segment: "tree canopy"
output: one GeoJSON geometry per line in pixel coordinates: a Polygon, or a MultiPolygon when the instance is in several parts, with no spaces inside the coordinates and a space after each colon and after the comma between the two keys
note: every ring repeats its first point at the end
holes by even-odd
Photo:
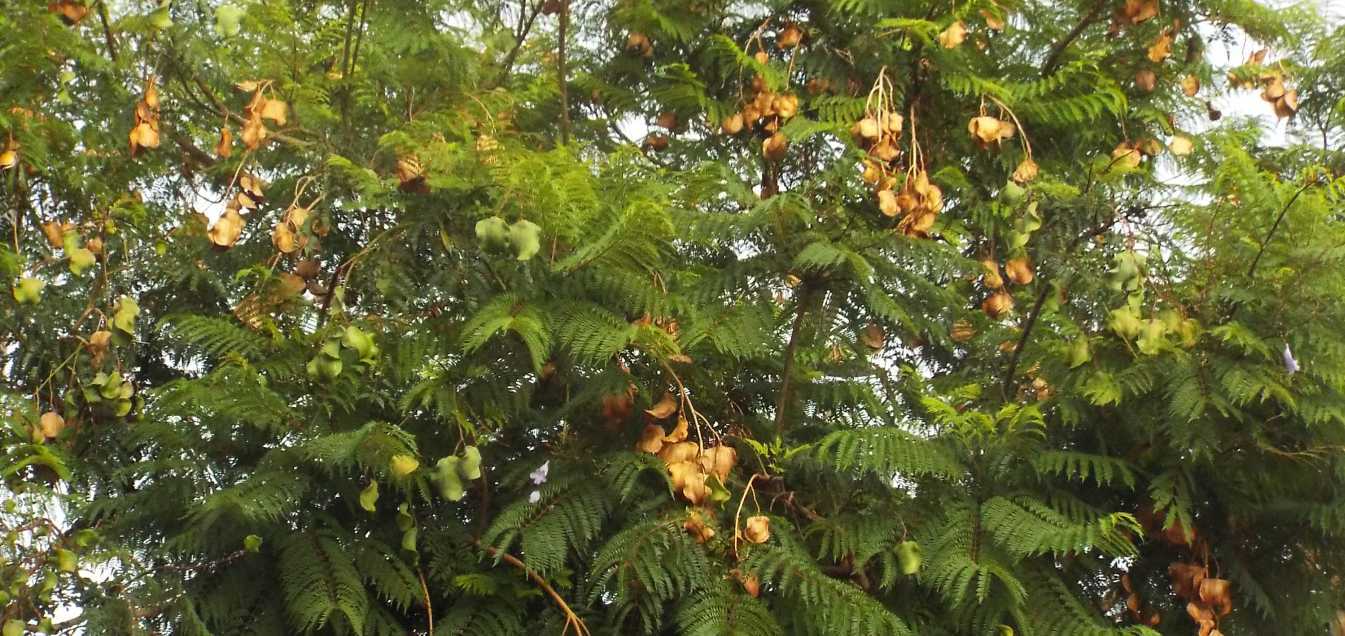
{"type": "Polygon", "coordinates": [[[1274,8],[1248,0],[765,0],[194,0],[3,2],[0,42],[0,620],[4,634],[996,634],[1326,634],[1345,605],[1345,167],[1340,150],[1345,91],[1343,36],[1309,7],[1274,8]],[[1266,117],[1219,113],[1232,95],[1266,117]]]}

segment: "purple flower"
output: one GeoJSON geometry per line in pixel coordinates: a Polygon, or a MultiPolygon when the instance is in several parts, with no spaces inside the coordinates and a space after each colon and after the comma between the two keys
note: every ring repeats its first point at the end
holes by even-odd
{"type": "Polygon", "coordinates": [[[535,485],[540,485],[546,482],[549,474],[549,460],[548,460],[530,474],[530,478],[535,485]]]}
{"type": "Polygon", "coordinates": [[[1291,375],[1298,371],[1300,367],[1293,355],[1288,343],[1286,341],[1282,354],[1284,365],[1287,373],[1291,375]]]}

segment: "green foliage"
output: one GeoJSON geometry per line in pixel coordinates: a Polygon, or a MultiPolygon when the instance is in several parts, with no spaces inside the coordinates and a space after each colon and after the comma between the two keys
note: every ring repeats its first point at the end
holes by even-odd
{"type": "Polygon", "coordinates": [[[1345,267],[1342,36],[1310,11],[1237,1],[1082,6],[1053,2],[514,2],[510,1],[9,3],[0,15],[0,276],[0,622],[9,633],[366,634],[1192,634],[1188,603],[1169,568],[1184,563],[1231,583],[1221,634],[1318,633],[1341,616],[1345,551],[1345,267]],[[1284,120],[1275,138],[1253,117],[1213,117],[1210,107],[1243,99],[1284,120]],[[1225,52],[1270,48],[1247,62],[1225,52]]]}

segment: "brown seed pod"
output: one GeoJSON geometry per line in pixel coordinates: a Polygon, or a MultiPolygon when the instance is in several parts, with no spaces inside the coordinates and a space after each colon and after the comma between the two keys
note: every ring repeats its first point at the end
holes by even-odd
{"type": "Polygon", "coordinates": [[[735,113],[724,118],[721,124],[721,130],[724,134],[732,136],[741,132],[744,126],[744,116],[740,113],[735,113]]]}
{"type": "Polygon", "coordinates": [[[626,52],[647,58],[652,56],[653,52],[652,42],[646,35],[640,32],[632,32],[628,35],[625,48],[626,52]]]}
{"type": "Polygon", "coordinates": [[[1005,271],[1011,281],[1019,285],[1025,285],[1031,283],[1034,278],[1034,272],[1030,260],[1025,256],[1008,260],[1005,264],[1005,271]]]}
{"type": "Polygon", "coordinates": [[[788,24],[782,29],[777,37],[777,45],[782,49],[791,49],[799,45],[802,41],[804,37],[803,31],[795,24],[788,24]]]}
{"type": "Polygon", "coordinates": [[[295,274],[307,280],[317,277],[320,271],[320,265],[315,259],[304,259],[297,262],[294,270],[295,274]]]}
{"type": "Polygon", "coordinates": [[[950,332],[950,339],[958,343],[963,343],[972,339],[977,333],[975,328],[969,320],[959,320],[954,323],[950,332]]]}
{"type": "Polygon", "coordinates": [[[877,194],[877,198],[880,211],[886,216],[891,217],[895,217],[901,211],[897,201],[897,195],[890,190],[880,190],[877,194]]]}
{"type": "Polygon", "coordinates": [[[760,544],[766,542],[770,537],[770,519],[762,515],[756,515],[748,518],[745,524],[743,535],[746,540],[753,543],[760,544]]]}
{"type": "Polygon", "coordinates": [[[1003,287],[1004,283],[1003,277],[1001,276],[998,264],[995,260],[988,258],[980,261],[983,271],[982,281],[986,288],[993,290],[997,290],[1003,287]]]}
{"type": "Polygon", "coordinates": [[[644,139],[643,147],[649,150],[656,151],[660,151],[666,149],[669,143],[669,139],[666,135],[659,133],[651,133],[644,139]]]}
{"type": "Polygon", "coordinates": [[[1027,157],[1021,161],[1012,173],[1011,178],[1016,182],[1021,183],[1026,183],[1034,179],[1038,175],[1039,167],[1031,157],[1027,157]]]}
{"type": "Polygon", "coordinates": [[[1183,93],[1189,97],[1194,97],[1199,91],[1201,84],[1199,78],[1193,74],[1189,74],[1182,79],[1182,85],[1183,93]]]}
{"type": "Polygon", "coordinates": [[[785,156],[787,149],[787,139],[783,133],[776,132],[769,138],[763,141],[763,153],[768,160],[777,161],[785,156]]]}
{"type": "Polygon", "coordinates": [[[1154,91],[1157,85],[1157,75],[1153,70],[1147,69],[1142,69],[1135,74],[1135,84],[1145,93],[1154,91]]]}
{"type": "Polygon", "coordinates": [[[769,63],[769,57],[767,53],[763,50],[758,50],[754,55],[754,60],[760,64],[765,65],[769,63]]]}
{"type": "Polygon", "coordinates": [[[1012,311],[1014,306],[1014,301],[1011,295],[1001,289],[988,297],[982,304],[982,310],[991,318],[997,320],[1003,317],[1012,311]]]}

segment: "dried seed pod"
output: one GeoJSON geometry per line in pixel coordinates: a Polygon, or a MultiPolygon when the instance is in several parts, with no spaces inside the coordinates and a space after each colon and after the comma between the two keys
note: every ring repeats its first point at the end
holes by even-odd
{"type": "Polygon", "coordinates": [[[983,147],[993,142],[999,141],[1001,137],[1002,122],[998,118],[987,116],[977,116],[970,119],[968,125],[968,131],[974,140],[983,147]]]}
{"type": "Polygon", "coordinates": [[[1022,183],[1026,183],[1034,179],[1038,175],[1039,167],[1031,157],[1027,157],[1021,161],[1012,173],[1011,177],[1015,182],[1022,183]]]}
{"type": "Polygon", "coordinates": [[[59,414],[53,411],[49,411],[42,414],[39,419],[38,429],[41,433],[43,437],[50,439],[58,437],[64,429],[66,425],[65,419],[59,414]]]}
{"type": "Polygon", "coordinates": [[[1184,77],[1181,84],[1184,94],[1189,97],[1194,97],[1199,91],[1201,84],[1199,78],[1193,74],[1189,74],[1184,77]]]}
{"type": "Polygon", "coordinates": [[[880,190],[877,194],[877,198],[880,211],[886,216],[891,217],[896,217],[900,210],[897,199],[897,195],[890,190],[880,190]]]}
{"type": "Polygon", "coordinates": [[[1281,97],[1274,102],[1274,112],[1278,118],[1284,118],[1289,117],[1296,113],[1298,109],[1298,98],[1296,90],[1288,90],[1281,97]]]}
{"type": "Polygon", "coordinates": [[[865,117],[858,122],[857,127],[857,139],[864,142],[872,142],[878,140],[881,133],[881,127],[877,119],[870,117],[865,117]]]}
{"type": "Polygon", "coordinates": [[[659,126],[666,129],[671,130],[677,127],[678,123],[678,118],[675,112],[669,111],[664,111],[657,116],[656,123],[659,126]]]}
{"type": "Polygon", "coordinates": [[[766,542],[770,537],[770,519],[762,515],[755,515],[746,520],[745,526],[743,534],[744,538],[750,542],[758,544],[766,542]]]}
{"type": "Polygon", "coordinates": [[[969,320],[959,320],[954,323],[950,332],[950,339],[958,343],[963,343],[972,339],[977,333],[975,328],[969,320]]]}
{"type": "Polygon", "coordinates": [[[769,63],[769,57],[767,53],[763,50],[758,50],[754,55],[754,60],[761,65],[765,65],[769,63]]]}
{"type": "Polygon", "coordinates": [[[941,46],[946,49],[952,49],[961,45],[965,39],[967,32],[964,24],[960,19],[951,24],[938,34],[937,39],[941,46]]]}
{"type": "Polygon", "coordinates": [[[219,139],[215,147],[215,154],[222,159],[226,159],[230,157],[232,153],[233,136],[231,130],[226,126],[221,128],[219,139]]]}
{"type": "Polygon", "coordinates": [[[777,45],[782,49],[790,49],[796,47],[802,42],[804,35],[803,31],[796,24],[787,24],[781,31],[777,37],[777,45]]]}
{"type": "Polygon", "coordinates": [[[662,427],[656,424],[647,424],[643,430],[641,436],[636,445],[636,450],[653,454],[658,454],[664,445],[663,437],[664,433],[662,427]]]}
{"type": "Polygon", "coordinates": [[[763,153],[768,160],[777,161],[785,156],[787,148],[787,139],[783,133],[776,132],[769,138],[763,141],[763,153]]]}
{"type": "Polygon", "coordinates": [[[862,162],[864,167],[862,177],[865,182],[872,185],[878,183],[882,176],[882,170],[876,162],[867,159],[862,162]]]}
{"type": "Polygon", "coordinates": [[[226,249],[232,247],[239,238],[244,222],[236,207],[230,205],[226,210],[206,232],[210,240],[217,248],[226,249]]]}
{"type": "Polygon", "coordinates": [[[1003,288],[1004,282],[999,270],[998,264],[995,260],[987,258],[981,261],[983,272],[982,280],[986,288],[993,290],[997,290],[1003,288]]]}
{"type": "Polygon", "coordinates": [[[661,133],[651,133],[644,139],[643,147],[649,150],[657,152],[666,149],[669,143],[669,138],[665,135],[661,133]]]}
{"type": "Polygon", "coordinates": [[[982,304],[982,310],[991,318],[997,320],[1011,312],[1014,306],[1014,301],[1011,295],[1001,289],[988,297],[982,304]]]}
{"type": "Polygon", "coordinates": [[[735,113],[724,118],[721,125],[721,130],[724,134],[732,136],[741,132],[744,126],[744,119],[742,113],[735,113]]]}
{"type": "Polygon", "coordinates": [[[420,161],[413,155],[406,155],[399,158],[396,163],[395,172],[399,182],[399,190],[410,193],[425,194],[430,191],[420,161]]]}
{"type": "Polygon", "coordinates": [[[1142,69],[1135,74],[1135,83],[1145,93],[1154,91],[1157,85],[1157,76],[1155,72],[1149,69],[1142,69]]]}
{"type": "Polygon", "coordinates": [[[1025,285],[1031,283],[1034,278],[1034,272],[1030,260],[1025,256],[1008,260],[1005,264],[1005,271],[1011,281],[1019,285],[1025,285]]]}
{"type": "Polygon", "coordinates": [[[320,272],[320,265],[315,259],[304,259],[297,262],[295,266],[294,272],[301,277],[307,280],[315,278],[320,272]]]}
{"type": "Polygon", "coordinates": [[[627,38],[625,49],[627,52],[647,58],[652,56],[653,52],[652,42],[646,35],[640,32],[631,32],[627,38]]]}

